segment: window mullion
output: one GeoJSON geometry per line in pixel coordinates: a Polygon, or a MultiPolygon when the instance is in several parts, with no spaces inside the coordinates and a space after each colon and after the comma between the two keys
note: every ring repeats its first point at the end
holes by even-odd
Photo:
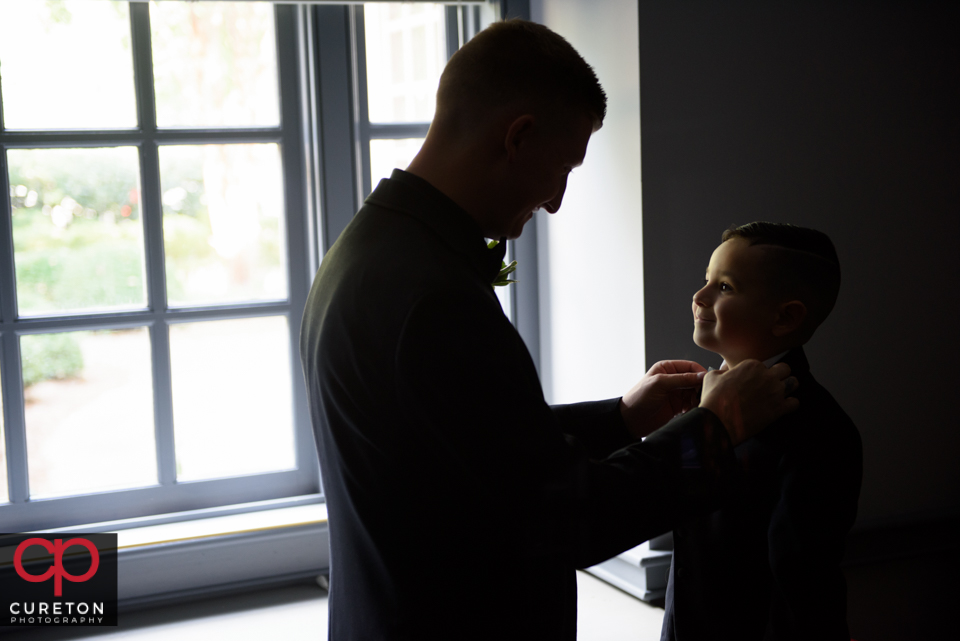
{"type": "Polygon", "coordinates": [[[168,324],[164,321],[160,320],[150,325],[151,355],[153,370],[153,392],[157,469],[159,483],[163,486],[173,485],[176,481],[176,459],[173,421],[171,367],[168,324]]]}
{"type": "Polygon", "coordinates": [[[316,58],[318,79],[317,103],[320,114],[321,173],[322,179],[321,200],[322,204],[323,252],[328,249],[353,217],[362,199],[358,200],[357,154],[354,115],[354,75],[352,71],[350,7],[326,5],[312,7],[317,48],[316,58]]]}
{"type": "Polygon", "coordinates": [[[150,22],[149,17],[149,5],[145,3],[131,3],[129,8],[131,24],[132,48],[134,59],[134,69],[139,129],[148,139],[152,139],[156,131],[156,116],[150,22]]]}
{"type": "Polygon", "coordinates": [[[445,16],[446,50],[447,60],[463,45],[463,12],[465,8],[454,6],[448,6],[444,8],[445,16]]]}
{"type": "Polygon", "coordinates": [[[281,148],[284,183],[284,207],[287,253],[288,293],[291,311],[287,316],[289,331],[292,408],[297,468],[318,471],[316,454],[299,359],[299,323],[306,300],[310,278],[303,266],[309,263],[308,256],[311,246],[308,220],[312,218],[307,197],[305,161],[307,154],[302,153],[303,135],[300,92],[306,89],[299,87],[302,75],[298,67],[299,44],[294,39],[282,37],[286,33],[298,33],[295,7],[277,6],[275,10],[275,23],[277,34],[280,100],[283,137],[281,148]]]}
{"type": "Polygon", "coordinates": [[[149,14],[149,5],[145,3],[131,3],[130,12],[137,98],[138,120],[143,139],[140,148],[141,194],[140,201],[144,227],[145,257],[148,291],[148,307],[157,317],[150,327],[155,436],[158,479],[162,487],[176,483],[176,461],[173,425],[172,390],[168,327],[166,321],[159,316],[167,310],[164,262],[163,227],[158,149],[156,139],[156,114],[149,14]]]}
{"type": "Polygon", "coordinates": [[[142,140],[155,141],[159,144],[191,144],[199,141],[204,144],[278,142],[281,137],[279,129],[275,127],[251,128],[240,129],[221,129],[211,128],[148,130],[142,132],[140,128],[125,130],[49,131],[6,132],[3,137],[8,148],[25,148],[38,149],[45,148],[129,146],[139,144],[142,140]]]}
{"type": "Polygon", "coordinates": [[[359,190],[358,202],[362,203],[372,190],[370,171],[370,126],[368,105],[365,33],[363,5],[349,7],[351,28],[351,51],[353,76],[355,139],[356,158],[358,162],[356,171],[360,174],[357,184],[359,190]]]}
{"type": "Polygon", "coordinates": [[[28,463],[27,457],[24,413],[20,361],[19,341],[16,332],[9,331],[3,333],[0,348],[2,355],[2,373],[4,428],[8,485],[8,494],[10,503],[19,504],[25,503],[29,496],[28,463]]]}
{"type": "Polygon", "coordinates": [[[368,136],[367,140],[374,139],[393,139],[416,138],[425,138],[431,123],[368,123],[367,128],[368,136]]]}
{"type": "Polygon", "coordinates": [[[8,481],[8,498],[11,503],[25,503],[29,495],[28,464],[27,459],[24,408],[18,334],[14,331],[17,312],[15,266],[9,176],[5,147],[2,143],[3,128],[0,128],[0,210],[2,217],[0,229],[0,318],[4,331],[0,332],[0,379],[2,383],[3,435],[5,442],[6,472],[8,481]]]}
{"type": "Polygon", "coordinates": [[[296,15],[297,55],[299,77],[301,137],[299,142],[303,160],[303,172],[304,190],[303,195],[306,237],[305,290],[308,291],[318,267],[324,241],[323,237],[321,180],[322,172],[318,84],[319,80],[316,61],[317,41],[312,12],[309,6],[298,6],[296,15]]]}
{"type": "Polygon", "coordinates": [[[0,225],[0,319],[6,327],[11,327],[17,315],[17,310],[15,293],[16,289],[14,250],[12,224],[12,210],[8,168],[6,154],[6,147],[3,143],[3,130],[0,128],[0,212],[2,212],[2,225],[0,225]]]}

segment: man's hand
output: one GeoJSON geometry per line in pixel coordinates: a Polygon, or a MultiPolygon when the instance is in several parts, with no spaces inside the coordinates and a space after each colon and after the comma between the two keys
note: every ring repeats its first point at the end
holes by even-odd
{"type": "Polygon", "coordinates": [[[724,424],[733,444],[737,445],[753,436],[775,420],[799,407],[799,400],[786,396],[795,390],[798,384],[796,378],[790,376],[790,367],[784,363],[779,363],[768,369],[760,361],[747,360],[728,370],[710,372],[704,377],[700,406],[714,412],[724,424]]]}
{"type": "Polygon", "coordinates": [[[695,406],[694,399],[706,372],[705,368],[695,362],[679,360],[657,362],[628,393],[623,396],[620,403],[620,411],[629,430],[634,437],[639,438],[645,437],[679,414],[685,412],[695,406]]]}

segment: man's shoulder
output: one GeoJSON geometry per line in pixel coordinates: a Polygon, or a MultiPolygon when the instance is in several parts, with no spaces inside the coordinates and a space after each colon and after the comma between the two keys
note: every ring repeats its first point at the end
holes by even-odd
{"type": "Polygon", "coordinates": [[[400,326],[412,310],[424,298],[460,296],[499,308],[489,283],[484,283],[470,263],[433,230],[416,218],[399,211],[368,202],[359,211],[323,258],[307,300],[304,322],[311,327],[323,325],[332,315],[354,327],[400,326]]]}
{"type": "Polygon", "coordinates": [[[358,261],[368,261],[378,266],[399,261],[421,264],[426,260],[452,261],[456,259],[447,249],[441,238],[420,220],[403,212],[368,202],[363,205],[332,246],[329,255],[334,260],[352,259],[358,261]]]}
{"type": "Polygon", "coordinates": [[[362,288],[373,293],[386,289],[394,293],[470,278],[469,270],[450,248],[430,229],[415,218],[396,211],[368,203],[362,207],[324,257],[317,275],[324,287],[362,288]]]}

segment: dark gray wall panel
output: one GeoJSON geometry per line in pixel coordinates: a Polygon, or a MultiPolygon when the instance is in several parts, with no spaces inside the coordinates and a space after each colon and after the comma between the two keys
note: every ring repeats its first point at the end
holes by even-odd
{"type": "Polygon", "coordinates": [[[955,364],[960,358],[954,320],[960,316],[960,299],[949,292],[958,280],[957,242],[960,238],[960,112],[956,5],[917,3],[728,2],[639,2],[647,359],[688,357],[716,366],[720,358],[696,347],[691,340],[690,298],[702,280],[708,258],[726,226],[764,219],[820,228],[834,239],[841,261],[844,282],[836,309],[807,347],[814,372],[854,419],[863,434],[865,461],[864,485],[860,504],[861,522],[957,510],[960,505],[960,431],[952,398],[960,380],[955,364]]]}

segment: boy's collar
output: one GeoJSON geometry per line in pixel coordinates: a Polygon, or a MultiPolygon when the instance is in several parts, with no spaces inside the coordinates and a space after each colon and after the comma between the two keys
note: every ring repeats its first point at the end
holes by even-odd
{"type": "MultiPolygon", "coordinates": [[[[784,352],[764,361],[764,365],[768,368],[779,362],[785,362],[791,367],[791,375],[797,377],[805,375],[809,372],[810,366],[802,346],[798,346],[784,352]]],[[[725,364],[725,359],[721,367],[725,364]]]]}
{"type": "MultiPolygon", "coordinates": [[[[768,368],[779,362],[790,350],[786,350],[762,362],[768,368]]],[[[726,366],[726,362],[724,358],[721,364],[719,369],[723,369],[724,366],[726,366]]]]}
{"type": "Polygon", "coordinates": [[[779,362],[789,351],[789,349],[779,354],[763,361],[764,365],[768,368],[779,362]]]}
{"type": "Polygon", "coordinates": [[[803,376],[808,374],[810,369],[809,363],[806,357],[805,352],[802,346],[798,346],[788,351],[779,361],[784,362],[790,366],[791,370],[791,375],[797,377],[803,376]]]}

